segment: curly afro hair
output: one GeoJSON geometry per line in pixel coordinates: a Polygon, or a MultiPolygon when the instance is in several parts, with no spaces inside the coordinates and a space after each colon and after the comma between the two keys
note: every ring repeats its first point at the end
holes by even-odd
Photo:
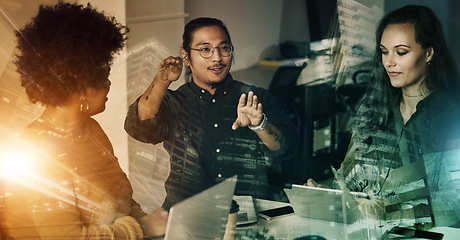
{"type": "Polygon", "coordinates": [[[17,70],[21,76],[21,84],[25,89],[29,99],[33,103],[39,102],[44,105],[58,106],[71,94],[92,87],[97,88],[103,86],[107,79],[107,66],[111,64],[115,53],[119,52],[124,47],[129,29],[117,22],[114,17],[105,16],[104,12],[99,12],[89,4],[86,6],[61,2],[54,6],[40,6],[38,15],[27,25],[23,29],[16,32],[18,43],[17,47],[19,51],[16,57],[17,70]]]}

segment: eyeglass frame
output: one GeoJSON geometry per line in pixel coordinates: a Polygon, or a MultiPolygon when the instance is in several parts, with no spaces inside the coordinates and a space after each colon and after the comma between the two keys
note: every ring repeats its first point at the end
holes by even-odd
{"type": "Polygon", "coordinates": [[[207,59],[211,58],[214,54],[216,48],[217,48],[222,57],[228,57],[232,55],[234,49],[232,44],[226,43],[222,43],[215,47],[210,44],[206,44],[208,45],[212,48],[211,55],[208,57],[203,57],[202,54],[203,49],[192,48],[190,47],[187,49],[194,50],[198,51],[201,57],[205,59],[207,59]],[[230,54],[225,56],[223,55],[222,54],[221,49],[221,45],[227,44],[230,48],[230,54]]]}

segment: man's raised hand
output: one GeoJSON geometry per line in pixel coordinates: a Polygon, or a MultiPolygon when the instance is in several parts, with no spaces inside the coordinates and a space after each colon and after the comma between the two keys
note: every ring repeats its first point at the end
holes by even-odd
{"type": "Polygon", "coordinates": [[[179,78],[182,72],[183,64],[182,58],[171,56],[161,61],[158,67],[158,73],[157,73],[160,79],[166,81],[171,81],[169,82],[175,81],[179,78]]]}
{"type": "Polygon", "coordinates": [[[235,130],[240,127],[255,126],[259,124],[262,120],[263,116],[262,109],[262,104],[258,103],[258,99],[256,95],[251,91],[250,91],[247,96],[244,92],[241,96],[237,108],[237,114],[238,116],[232,126],[232,129],[235,130]]]}

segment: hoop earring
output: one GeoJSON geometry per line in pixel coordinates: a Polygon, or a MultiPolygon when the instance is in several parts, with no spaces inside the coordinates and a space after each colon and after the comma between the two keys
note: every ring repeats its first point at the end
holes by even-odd
{"type": "Polygon", "coordinates": [[[80,106],[80,110],[83,115],[84,115],[89,111],[90,107],[88,102],[84,96],[81,96],[80,101],[81,101],[80,106]]]}

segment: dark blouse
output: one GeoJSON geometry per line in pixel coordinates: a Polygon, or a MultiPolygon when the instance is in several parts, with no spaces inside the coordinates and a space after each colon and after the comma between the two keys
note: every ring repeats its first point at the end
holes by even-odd
{"type": "Polygon", "coordinates": [[[439,226],[448,226],[460,221],[460,150],[460,105],[459,101],[439,92],[435,91],[417,104],[416,111],[404,125],[398,101],[395,101],[392,111],[392,118],[385,128],[377,131],[364,142],[354,141],[358,138],[353,138],[351,142],[349,152],[339,171],[345,185],[351,190],[374,194],[385,199],[386,220],[403,221],[421,224],[435,224],[439,226]]]}

